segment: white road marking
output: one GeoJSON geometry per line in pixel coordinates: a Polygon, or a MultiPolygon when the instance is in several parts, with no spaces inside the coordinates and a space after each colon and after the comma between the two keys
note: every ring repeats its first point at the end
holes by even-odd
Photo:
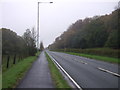
{"type": "Polygon", "coordinates": [[[75,61],[79,62],[83,64],[87,64],[87,63],[81,60],[74,59],[74,61],[75,61]]]}
{"type": "Polygon", "coordinates": [[[116,76],[120,77],[120,75],[116,73],[110,71],[99,67],[97,67],[99,70],[112,74],[116,76]]]}
{"type": "Polygon", "coordinates": [[[87,64],[87,63],[83,61],[79,61],[82,62],[80,63],[87,64]]]}
{"type": "Polygon", "coordinates": [[[52,57],[49,53],[47,53],[53,61],[53,63],[54,61],[56,65],[57,63],[57,65],[68,77],[75,85],[78,89],[82,90],[82,88],[76,83],[78,82],[74,82],[76,81],[64,70],[66,69],[62,69],[64,68],[52,57]]]}

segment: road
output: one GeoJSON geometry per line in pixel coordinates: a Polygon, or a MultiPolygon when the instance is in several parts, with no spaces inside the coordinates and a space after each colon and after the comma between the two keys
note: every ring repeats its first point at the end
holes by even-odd
{"type": "Polygon", "coordinates": [[[52,80],[51,79],[50,71],[48,65],[48,63],[45,56],[44,52],[42,52],[39,57],[33,64],[29,71],[27,72],[25,76],[21,81],[17,88],[54,88],[54,85],[52,80]]]}
{"type": "Polygon", "coordinates": [[[58,52],[47,51],[47,53],[48,53],[63,67],[76,82],[83,88],[118,88],[119,86],[118,81],[120,81],[120,77],[116,75],[113,74],[118,74],[118,68],[119,68],[117,64],[114,64],[101,61],[90,59],[78,56],[72,55],[67,54],[58,52]],[[106,70],[108,71],[103,71],[106,70]]]}

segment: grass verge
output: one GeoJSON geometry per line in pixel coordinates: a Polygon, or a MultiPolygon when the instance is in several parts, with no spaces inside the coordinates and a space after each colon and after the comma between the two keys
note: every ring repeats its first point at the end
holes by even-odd
{"type": "Polygon", "coordinates": [[[95,55],[85,54],[78,53],[68,52],[63,52],[68,54],[75,55],[85,57],[93,59],[100,60],[113,63],[117,63],[120,64],[120,59],[119,58],[115,58],[102,56],[95,55]]]}
{"type": "Polygon", "coordinates": [[[67,88],[71,89],[71,88],[66,81],[66,79],[65,81],[62,75],[58,69],[53,62],[46,52],[45,52],[49,65],[50,70],[52,78],[56,88],[67,88]]]}
{"type": "MultiPolygon", "coordinates": [[[[4,55],[2,57],[2,72],[5,72],[9,69],[5,66],[7,66],[7,61],[8,55],[4,55]]],[[[14,64],[13,65],[14,55],[9,55],[10,56],[9,63],[9,68],[11,68],[14,64]]],[[[18,62],[22,60],[22,58],[20,58],[17,54],[15,62],[16,61],[15,63],[17,63],[15,64],[20,63],[18,62]]]]}
{"type": "Polygon", "coordinates": [[[77,53],[88,54],[101,56],[110,57],[116,58],[120,58],[119,53],[120,53],[120,49],[104,48],[92,48],[80,49],[76,48],[78,49],[72,48],[66,48],[62,49],[55,49],[52,51],[66,52],[72,52],[77,53]]]}
{"type": "Polygon", "coordinates": [[[36,56],[32,56],[25,58],[25,59],[20,61],[20,62],[16,64],[12,67],[7,70],[7,71],[2,74],[2,88],[14,88],[19,80],[20,80],[28,69],[29,69],[33,62],[34,61],[36,60],[36,56]]]}
{"type": "Polygon", "coordinates": [[[39,50],[35,55],[38,57],[39,56],[41,52],[39,50]]]}

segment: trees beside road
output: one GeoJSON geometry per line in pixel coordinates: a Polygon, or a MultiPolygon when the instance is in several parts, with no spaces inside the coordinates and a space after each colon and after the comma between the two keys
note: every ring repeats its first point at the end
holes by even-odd
{"type": "Polygon", "coordinates": [[[120,21],[120,19],[118,18],[120,18],[118,14],[120,9],[118,9],[114,11],[111,14],[107,15],[108,14],[101,16],[95,16],[91,18],[86,18],[83,20],[81,20],[81,19],[77,21],[71,25],[70,26],[67,30],[68,31],[66,31],[58,37],[56,38],[54,43],[50,45],[49,46],[50,49],[56,49],[73,48],[83,48],[81,49],[88,48],[100,48],[104,47],[113,48],[118,48],[116,49],[120,48],[119,42],[120,42],[118,37],[119,33],[119,29],[118,25],[120,21]]]}
{"type": "Polygon", "coordinates": [[[43,42],[41,42],[40,45],[40,51],[43,51],[44,49],[43,42]]]}
{"type": "Polygon", "coordinates": [[[26,31],[23,35],[24,36],[20,36],[16,34],[16,33],[9,29],[3,28],[0,29],[2,32],[2,58],[3,68],[3,72],[6,68],[5,68],[7,65],[7,68],[10,67],[11,65],[16,63],[26,57],[30,56],[34,56],[37,50],[36,46],[35,42],[36,44],[36,38],[34,28],[32,30],[28,29],[26,31]]]}
{"type": "Polygon", "coordinates": [[[36,43],[35,45],[36,41],[36,37],[34,29],[34,27],[31,32],[30,29],[27,29],[25,33],[24,32],[23,37],[25,44],[25,48],[27,51],[27,53],[25,54],[32,56],[34,56],[36,52],[36,43]]]}
{"type": "Polygon", "coordinates": [[[2,53],[3,55],[10,54],[18,54],[24,56],[26,56],[35,55],[36,51],[36,45],[34,44],[36,43],[35,39],[36,41],[35,37],[32,36],[32,33],[28,28],[22,37],[18,35],[14,32],[9,29],[3,28],[1,29],[0,30],[2,30],[2,53]]]}

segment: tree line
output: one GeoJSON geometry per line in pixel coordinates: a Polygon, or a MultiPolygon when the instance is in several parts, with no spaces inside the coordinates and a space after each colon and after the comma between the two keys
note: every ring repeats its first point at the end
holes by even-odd
{"type": "Polygon", "coordinates": [[[22,36],[17,35],[16,33],[9,29],[3,28],[1,29],[0,29],[2,32],[2,54],[5,55],[9,55],[7,54],[13,55],[15,54],[20,55],[24,57],[30,56],[34,56],[37,50],[36,45],[36,37],[34,27],[32,30],[28,29],[26,31],[22,36]]]}
{"type": "Polygon", "coordinates": [[[62,34],[58,37],[57,37],[53,43],[54,44],[49,45],[48,48],[51,49],[56,49],[73,48],[85,49],[88,48],[100,48],[105,47],[117,49],[120,48],[120,43],[119,45],[120,39],[119,40],[120,28],[119,29],[120,22],[120,9],[118,9],[114,11],[111,14],[107,15],[108,14],[101,16],[95,16],[91,18],[85,18],[84,20],[80,20],[82,19],[76,21],[76,22],[69,26],[69,28],[62,34]]]}

